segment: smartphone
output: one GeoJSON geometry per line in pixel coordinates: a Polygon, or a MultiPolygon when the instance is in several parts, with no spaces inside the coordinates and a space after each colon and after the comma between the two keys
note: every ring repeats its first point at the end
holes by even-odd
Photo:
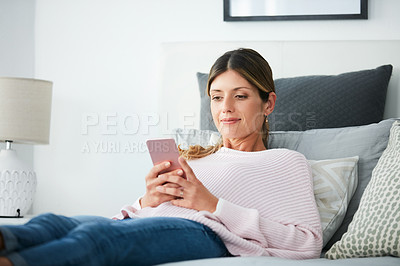
{"type": "MultiPolygon", "coordinates": [[[[146,141],[146,144],[151,158],[154,165],[158,164],[164,161],[168,161],[172,164],[168,169],[161,171],[160,174],[178,169],[182,169],[178,161],[178,157],[180,156],[177,146],[174,139],[170,138],[171,139],[150,139],[146,141]]],[[[185,178],[185,173],[181,176],[185,178]]]]}

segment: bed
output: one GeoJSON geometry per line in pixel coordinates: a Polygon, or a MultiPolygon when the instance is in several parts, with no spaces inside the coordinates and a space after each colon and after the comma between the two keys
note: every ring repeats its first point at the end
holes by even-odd
{"type": "MultiPolygon", "coordinates": [[[[399,244],[389,252],[381,252],[374,246],[363,246],[366,252],[357,255],[347,251],[342,252],[341,259],[332,260],[338,252],[325,254],[331,248],[346,244],[344,234],[357,238],[351,234],[363,222],[368,222],[370,217],[361,218],[366,203],[359,203],[372,201],[369,193],[363,193],[374,189],[372,180],[377,180],[379,176],[378,172],[384,165],[385,161],[396,157],[388,152],[389,139],[396,139],[400,115],[400,86],[399,81],[400,49],[400,41],[267,41],[265,42],[207,42],[185,43],[164,43],[161,48],[159,96],[159,113],[166,115],[167,125],[161,127],[160,135],[174,137],[179,144],[186,145],[198,144],[209,145],[218,134],[212,124],[207,105],[207,98],[204,91],[208,70],[217,57],[226,51],[242,47],[250,47],[260,52],[269,62],[273,70],[278,98],[275,114],[270,118],[271,130],[269,148],[287,148],[299,151],[305,155],[316,172],[321,163],[330,164],[339,162],[354,165],[342,177],[345,192],[340,195],[336,195],[338,204],[332,217],[321,212],[321,219],[325,219],[324,244],[320,259],[298,261],[269,257],[241,257],[201,260],[168,264],[169,265],[241,265],[246,264],[259,265],[366,265],[400,265],[399,244]]],[[[397,244],[400,239],[400,230],[390,231],[397,244]]],[[[400,206],[399,197],[394,196],[395,203],[392,216],[396,217],[396,206],[400,206]]],[[[399,224],[398,220],[388,220],[388,224],[399,224]]],[[[400,170],[395,166],[391,171],[398,174],[400,170]]],[[[396,144],[394,150],[400,150],[400,144],[396,144]]],[[[316,192],[317,205],[320,196],[316,192]]],[[[325,182],[328,178],[319,176],[325,182]]]]}

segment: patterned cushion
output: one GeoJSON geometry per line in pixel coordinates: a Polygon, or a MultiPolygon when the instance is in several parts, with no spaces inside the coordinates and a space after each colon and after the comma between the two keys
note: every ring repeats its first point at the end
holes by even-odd
{"type": "Polygon", "coordinates": [[[389,141],[387,146],[373,171],[371,180],[364,192],[360,204],[359,208],[355,214],[353,220],[350,224],[347,232],[343,235],[342,239],[334,244],[325,256],[330,259],[358,257],[384,256],[388,255],[400,257],[400,121],[395,121],[390,131],[389,141]]]}
{"type": "Polygon", "coordinates": [[[342,223],[346,213],[348,205],[356,189],[358,176],[357,169],[357,163],[360,157],[357,156],[353,157],[328,160],[321,160],[317,161],[313,160],[308,160],[312,169],[314,188],[314,193],[319,213],[321,218],[321,222],[323,233],[323,245],[324,247],[342,223]]]}
{"type": "MultiPolygon", "coordinates": [[[[335,128],[340,127],[364,125],[378,122],[382,120],[384,111],[387,88],[391,75],[393,66],[389,65],[385,65],[374,69],[352,72],[336,75],[303,76],[299,77],[275,79],[275,84],[277,96],[277,101],[274,111],[269,117],[270,129],[274,131],[302,131],[310,129],[325,128],[335,128]]],[[[206,89],[208,74],[197,73],[201,100],[201,113],[200,129],[211,130],[216,130],[212,118],[210,111],[210,100],[206,93],[206,89]]]]}

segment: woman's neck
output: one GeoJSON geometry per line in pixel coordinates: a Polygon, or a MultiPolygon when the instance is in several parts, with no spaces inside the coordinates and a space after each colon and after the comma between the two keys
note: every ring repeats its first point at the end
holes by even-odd
{"type": "Polygon", "coordinates": [[[249,136],[244,138],[238,139],[223,139],[223,145],[224,147],[236,150],[243,151],[251,152],[258,151],[266,150],[261,136],[255,136],[257,137],[251,136],[249,136]]]}

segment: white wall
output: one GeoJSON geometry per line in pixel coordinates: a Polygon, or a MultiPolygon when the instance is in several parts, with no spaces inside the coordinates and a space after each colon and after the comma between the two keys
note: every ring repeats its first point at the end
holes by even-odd
{"type": "MultiPolygon", "coordinates": [[[[35,9],[35,0],[0,0],[0,76],[5,77],[21,77],[34,78],[34,31],[35,9]]],[[[15,144],[11,147],[16,150],[21,160],[31,166],[33,165],[33,145],[15,144]]],[[[5,148],[4,143],[0,143],[0,148],[5,148]]]]}
{"type": "Polygon", "coordinates": [[[161,44],[166,42],[193,41],[247,41],[270,40],[400,40],[400,18],[397,12],[400,8],[400,0],[369,0],[369,20],[309,21],[244,22],[223,22],[223,0],[150,0],[146,1],[130,0],[36,0],[35,41],[35,77],[54,81],[50,145],[34,147],[35,166],[39,182],[34,212],[39,213],[48,211],[70,215],[77,214],[93,214],[109,216],[117,212],[122,205],[131,203],[144,192],[144,178],[151,166],[150,158],[143,147],[145,139],[159,136],[157,126],[147,126],[157,123],[165,126],[166,122],[162,114],[157,114],[158,106],[156,94],[158,90],[159,64],[161,44]],[[98,143],[108,144],[108,149],[95,150],[98,143]],[[87,128],[87,122],[94,125],[87,128]],[[126,118],[127,126],[123,124],[126,118]]]}

